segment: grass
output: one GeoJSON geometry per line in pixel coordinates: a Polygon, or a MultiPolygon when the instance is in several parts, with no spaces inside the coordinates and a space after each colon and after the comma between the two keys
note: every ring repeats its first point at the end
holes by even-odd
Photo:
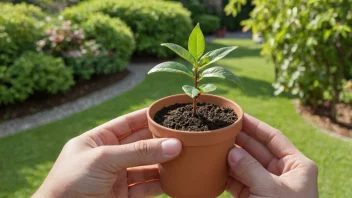
{"type": "MultiPolygon", "coordinates": [[[[274,69],[272,65],[259,55],[260,49],[249,40],[241,39],[223,39],[214,41],[209,47],[214,48],[229,45],[237,45],[241,46],[232,55],[218,63],[234,71],[242,80],[245,86],[244,90],[237,88],[233,83],[213,80],[208,82],[215,82],[218,86],[218,90],[214,93],[234,100],[242,106],[245,111],[282,130],[303,153],[315,161],[319,167],[319,191],[322,198],[352,197],[352,143],[333,138],[322,133],[308,123],[296,113],[292,98],[285,96],[274,97],[271,84],[274,79],[274,69]]],[[[145,81],[133,89],[102,104],[54,123],[44,125],[16,135],[0,139],[0,197],[29,197],[39,186],[49,171],[62,147],[69,139],[111,119],[123,114],[148,106],[155,100],[165,96],[182,92],[182,85],[191,83],[188,78],[181,75],[165,74],[166,75],[157,74],[147,77],[145,81]]],[[[228,194],[224,193],[221,198],[230,197],[228,194]]]]}

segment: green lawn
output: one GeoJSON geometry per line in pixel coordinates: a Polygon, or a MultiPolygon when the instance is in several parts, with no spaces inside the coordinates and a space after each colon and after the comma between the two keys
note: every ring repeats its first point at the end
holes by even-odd
{"type": "MultiPolygon", "coordinates": [[[[246,112],[251,114],[282,130],[303,153],[315,161],[319,167],[319,181],[320,197],[325,198],[339,198],[352,196],[352,143],[339,140],[321,133],[314,127],[309,124],[295,112],[293,100],[286,96],[274,97],[271,85],[274,79],[274,69],[272,65],[259,55],[260,49],[249,40],[231,39],[215,40],[208,48],[230,45],[237,45],[241,46],[232,55],[218,63],[231,69],[241,78],[245,86],[244,90],[237,88],[233,83],[213,80],[218,86],[218,90],[214,93],[234,100],[241,105],[246,112]]],[[[181,86],[187,83],[191,84],[188,78],[181,75],[166,75],[156,74],[148,77],[145,81],[132,90],[110,100],[102,104],[54,123],[32,129],[26,132],[0,139],[0,197],[29,197],[39,186],[48,172],[62,147],[69,139],[82,133],[117,116],[148,106],[155,100],[168,95],[182,92],[181,86]]],[[[227,193],[221,197],[230,197],[227,193]]]]}

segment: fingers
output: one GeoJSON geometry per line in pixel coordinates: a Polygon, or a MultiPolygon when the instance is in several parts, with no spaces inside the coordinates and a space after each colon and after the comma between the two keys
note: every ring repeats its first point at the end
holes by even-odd
{"type": "Polygon", "coordinates": [[[274,175],[270,174],[261,164],[244,150],[241,148],[233,148],[230,152],[228,157],[228,161],[230,166],[230,175],[240,182],[249,187],[255,187],[259,186],[268,185],[273,182],[273,179],[274,175]]]}
{"type": "Polygon", "coordinates": [[[176,157],[180,154],[182,147],[181,142],[178,140],[173,138],[167,139],[156,139],[144,140],[128,144],[116,146],[102,146],[95,149],[97,161],[97,163],[101,164],[108,168],[111,171],[118,171],[126,168],[160,163],[168,161],[176,157]]]}
{"type": "Polygon", "coordinates": [[[247,133],[254,138],[265,145],[276,157],[281,158],[287,155],[290,155],[299,152],[295,146],[289,141],[287,137],[283,135],[280,131],[261,121],[247,114],[245,114],[243,123],[243,127],[242,130],[247,133]]]}
{"type": "Polygon", "coordinates": [[[152,135],[151,130],[150,132],[149,128],[144,128],[135,132],[121,140],[120,139],[120,144],[127,144],[135,142],[141,140],[151,139],[153,138],[152,135]]]}
{"type": "Polygon", "coordinates": [[[119,140],[120,140],[137,131],[141,129],[146,128],[148,123],[146,114],[148,110],[145,108],[119,117],[112,120],[100,126],[99,126],[84,134],[88,136],[95,141],[98,146],[107,145],[114,145],[119,144],[119,140]]]}
{"type": "Polygon", "coordinates": [[[268,149],[268,148],[261,143],[256,140],[252,137],[248,135],[248,134],[244,132],[240,132],[236,138],[236,144],[241,147],[245,150],[252,156],[256,159],[257,159],[259,163],[263,165],[263,167],[267,168],[269,164],[272,160],[276,158],[268,149]]]}
{"type": "Polygon", "coordinates": [[[132,198],[141,198],[150,197],[150,198],[158,196],[162,194],[163,194],[163,192],[160,186],[160,182],[158,181],[151,181],[153,182],[148,182],[134,185],[129,187],[128,189],[129,197],[132,198]]]}
{"type": "Polygon", "coordinates": [[[159,173],[159,169],[157,165],[149,165],[151,166],[146,166],[130,168],[127,171],[128,185],[130,185],[147,182],[148,181],[158,180],[160,177],[159,173]]]}
{"type": "Polygon", "coordinates": [[[240,195],[243,190],[246,186],[240,182],[235,179],[231,177],[229,177],[226,189],[227,193],[228,192],[234,197],[240,197],[240,195]]]}
{"type": "Polygon", "coordinates": [[[140,129],[144,128],[148,125],[147,116],[147,109],[145,108],[119,117],[108,122],[100,126],[108,130],[110,130],[115,134],[118,139],[121,139],[134,132],[140,129]]]}

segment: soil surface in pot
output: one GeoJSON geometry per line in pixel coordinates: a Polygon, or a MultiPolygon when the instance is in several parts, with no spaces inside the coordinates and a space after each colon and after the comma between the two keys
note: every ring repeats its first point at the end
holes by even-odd
{"type": "Polygon", "coordinates": [[[226,107],[219,106],[214,104],[202,103],[197,103],[197,116],[193,117],[192,115],[193,107],[191,103],[187,104],[176,104],[169,106],[163,108],[156,113],[154,117],[154,121],[163,126],[173,129],[184,131],[206,131],[219,129],[230,125],[235,122],[239,118],[236,114],[233,109],[226,107]]]}

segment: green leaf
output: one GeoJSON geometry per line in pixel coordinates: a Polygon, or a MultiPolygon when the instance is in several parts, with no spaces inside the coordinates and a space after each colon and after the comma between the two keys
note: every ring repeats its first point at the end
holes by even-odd
{"type": "Polygon", "coordinates": [[[199,88],[202,93],[206,93],[210,92],[215,91],[217,87],[215,86],[217,85],[212,84],[208,83],[210,84],[203,84],[199,86],[199,88]]]}
{"type": "Polygon", "coordinates": [[[182,88],[186,94],[190,96],[192,98],[193,98],[199,95],[200,93],[200,91],[196,88],[192,86],[188,85],[184,85],[182,88]]]}
{"type": "Polygon", "coordinates": [[[172,43],[165,43],[160,45],[163,46],[167,47],[171,50],[173,51],[181,57],[187,61],[193,64],[195,64],[195,60],[191,53],[187,51],[187,50],[180,46],[172,43]]]}
{"type": "Polygon", "coordinates": [[[203,55],[205,48],[205,41],[204,36],[200,28],[199,22],[193,30],[189,38],[188,43],[188,49],[189,51],[195,59],[197,61],[203,55]]]}
{"type": "Polygon", "coordinates": [[[204,65],[207,65],[210,61],[209,57],[205,57],[203,56],[198,62],[198,66],[200,67],[204,65]]]}
{"type": "Polygon", "coordinates": [[[217,61],[223,58],[229,54],[231,52],[237,48],[237,46],[232,46],[234,47],[225,47],[211,51],[207,53],[200,59],[199,64],[200,67],[204,67],[217,61]]]}
{"type": "Polygon", "coordinates": [[[203,79],[204,78],[209,78],[213,77],[218,78],[230,80],[234,82],[240,86],[241,87],[243,87],[242,84],[241,80],[234,74],[229,70],[221,67],[214,67],[204,70],[200,76],[200,77],[199,81],[203,79]]]}
{"type": "Polygon", "coordinates": [[[157,65],[148,72],[148,74],[154,73],[157,72],[167,72],[183,74],[188,76],[192,78],[193,80],[193,73],[190,69],[183,65],[179,63],[170,61],[169,62],[165,62],[157,65]]]}

